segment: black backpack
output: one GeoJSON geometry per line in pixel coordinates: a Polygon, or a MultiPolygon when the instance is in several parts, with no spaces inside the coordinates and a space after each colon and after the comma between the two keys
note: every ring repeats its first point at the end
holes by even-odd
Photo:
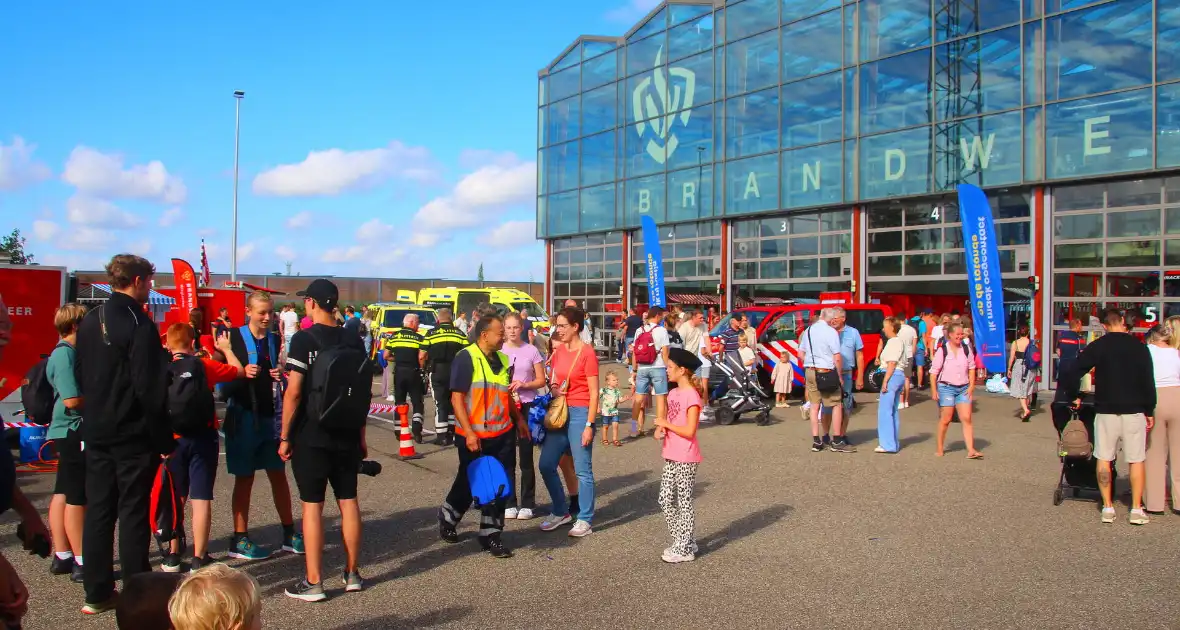
{"type": "Polygon", "coordinates": [[[366,424],[371,398],[372,370],[367,354],[355,338],[343,335],[339,344],[322,348],[315,356],[308,376],[309,384],[306,411],[308,421],[316,423],[326,431],[356,431],[366,424]]]}
{"type": "MultiPolygon", "coordinates": [[[[51,423],[53,409],[57,396],[47,376],[47,363],[49,355],[41,355],[40,360],[30,368],[22,380],[21,389],[21,401],[26,419],[30,422],[45,426],[51,423]]],[[[58,348],[65,344],[58,344],[58,348]]]]}
{"type": "Polygon", "coordinates": [[[198,357],[191,355],[185,355],[177,358],[168,365],[167,403],[169,417],[173,432],[182,436],[192,436],[208,429],[215,413],[215,403],[213,393],[209,386],[203,365],[198,357]]]}

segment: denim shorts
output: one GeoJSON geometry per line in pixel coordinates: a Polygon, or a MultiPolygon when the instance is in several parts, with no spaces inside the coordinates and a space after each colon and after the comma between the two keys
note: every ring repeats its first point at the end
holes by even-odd
{"type": "Polygon", "coordinates": [[[913,359],[913,367],[924,367],[926,364],[926,352],[924,347],[919,348],[915,348],[913,359]]]}
{"type": "Polygon", "coordinates": [[[637,394],[643,394],[652,393],[656,395],[666,395],[668,392],[668,381],[666,369],[662,367],[640,367],[636,376],[636,386],[635,390],[637,394]]]}
{"type": "Polygon", "coordinates": [[[601,426],[607,426],[611,424],[618,424],[619,420],[618,414],[610,416],[601,416],[600,421],[601,426]]]}
{"type": "Polygon", "coordinates": [[[938,395],[938,403],[940,407],[950,407],[962,404],[971,404],[971,400],[968,394],[968,385],[953,385],[945,383],[939,383],[937,387],[938,395]]]}

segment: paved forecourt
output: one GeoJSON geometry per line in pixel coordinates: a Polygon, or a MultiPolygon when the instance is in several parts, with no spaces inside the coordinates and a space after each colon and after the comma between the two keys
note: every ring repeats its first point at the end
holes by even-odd
{"type": "MultiPolygon", "coordinates": [[[[540,520],[510,522],[505,538],[517,557],[498,561],[477,550],[474,511],[464,519],[459,545],[445,545],[437,538],[436,511],[456,472],[454,452],[427,444],[418,447],[423,459],[401,463],[393,425],[374,419],[370,426],[371,456],[385,464],[383,475],[359,481],[366,529],[361,569],[368,583],[365,592],[345,595],[339,583],[343,562],[334,508],[329,508],[325,572],[331,600],[315,605],[288,600],[281,592],[302,574],[302,558],[284,554],[246,566],[262,585],[267,629],[512,628],[556,623],[566,628],[671,627],[1013,628],[1167,628],[1179,616],[1180,517],[1168,514],[1139,529],[1127,524],[1125,505],[1116,524],[1103,526],[1093,503],[1071,501],[1055,508],[1050,498],[1060,467],[1054,454],[1056,437],[1045,412],[1026,424],[1015,418],[1016,400],[984,395],[978,405],[978,437],[985,460],[967,461],[957,425],[952,425],[947,457],[934,457],[935,406],[921,393],[901,416],[903,451],[898,455],[874,455],[876,404],[872,395],[860,394],[850,436],[861,448],[856,454],[810,453],[809,429],[796,408],[775,410],[772,426],[707,426],[700,437],[705,459],[697,483],[697,530],[702,553],[695,563],[669,567],[658,558],[669,542],[657,502],[661,462],[658,445],[650,438],[618,448],[594,444],[599,496],[593,535],[581,540],[537,530],[540,520]]],[[[0,526],[0,541],[33,592],[25,628],[114,628],[114,617],[82,618],[82,588],[47,573],[47,562],[18,550],[11,515],[0,526]]],[[[255,485],[251,531],[259,543],[277,544],[281,534],[264,479],[255,485]]],[[[230,532],[228,478],[223,469],[215,498],[212,554],[222,557],[230,532]]],[[[41,507],[48,503],[52,475],[22,475],[21,485],[41,507]]],[[[538,478],[542,515],[548,498],[538,478]]]]}

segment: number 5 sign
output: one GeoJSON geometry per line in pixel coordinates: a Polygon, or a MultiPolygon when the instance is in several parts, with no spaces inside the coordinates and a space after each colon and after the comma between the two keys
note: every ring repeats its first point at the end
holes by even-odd
{"type": "Polygon", "coordinates": [[[1145,323],[1150,324],[1155,324],[1158,320],[1158,306],[1148,306],[1144,308],[1145,323]]]}

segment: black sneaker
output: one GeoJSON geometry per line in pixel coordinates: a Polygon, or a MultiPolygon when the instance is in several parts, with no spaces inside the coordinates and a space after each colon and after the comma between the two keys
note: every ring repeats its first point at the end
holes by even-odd
{"type": "Polygon", "coordinates": [[[179,554],[170,553],[164,557],[161,566],[161,570],[166,573],[177,573],[181,571],[181,562],[179,554]]]}
{"type": "Polygon", "coordinates": [[[436,435],[432,443],[437,446],[445,446],[447,443],[447,435],[445,431],[439,431],[436,435]]]}
{"type": "Polygon", "coordinates": [[[71,574],[77,565],[72,557],[66,559],[62,559],[54,555],[51,562],[50,571],[52,575],[64,575],[71,574]]]}
{"type": "Polygon", "coordinates": [[[444,446],[452,446],[454,443],[454,434],[449,431],[445,437],[444,446]]]}
{"type": "Polygon", "coordinates": [[[495,558],[504,559],[513,557],[513,552],[502,544],[502,540],[498,537],[480,537],[480,543],[482,548],[495,558]]]}
{"type": "Polygon", "coordinates": [[[70,579],[72,583],[80,584],[84,582],[84,573],[83,566],[75,563],[71,572],[70,579]]]}
{"type": "Polygon", "coordinates": [[[814,438],[811,449],[812,452],[822,452],[824,449],[824,444],[819,438],[814,438]]]}
{"type": "Polygon", "coordinates": [[[847,445],[851,446],[853,444],[848,440],[847,436],[839,436],[837,440],[847,445]]]}
{"type": "Polygon", "coordinates": [[[440,519],[439,524],[439,531],[441,540],[446,543],[451,544],[459,543],[459,537],[455,528],[444,521],[440,519]]]}
{"type": "Polygon", "coordinates": [[[285,594],[291,598],[307,602],[319,602],[328,599],[321,583],[310,584],[305,577],[295,586],[285,589],[285,594]]]}
{"type": "Polygon", "coordinates": [[[207,553],[203,558],[193,557],[190,562],[190,573],[194,573],[203,568],[215,563],[216,561],[207,553]]]}
{"type": "Polygon", "coordinates": [[[831,452],[842,453],[854,453],[858,450],[853,446],[842,440],[838,441],[833,441],[829,447],[831,452]]]}
{"type": "Polygon", "coordinates": [[[412,433],[413,439],[416,444],[423,444],[423,428],[421,424],[415,423],[412,427],[412,433]]]}

